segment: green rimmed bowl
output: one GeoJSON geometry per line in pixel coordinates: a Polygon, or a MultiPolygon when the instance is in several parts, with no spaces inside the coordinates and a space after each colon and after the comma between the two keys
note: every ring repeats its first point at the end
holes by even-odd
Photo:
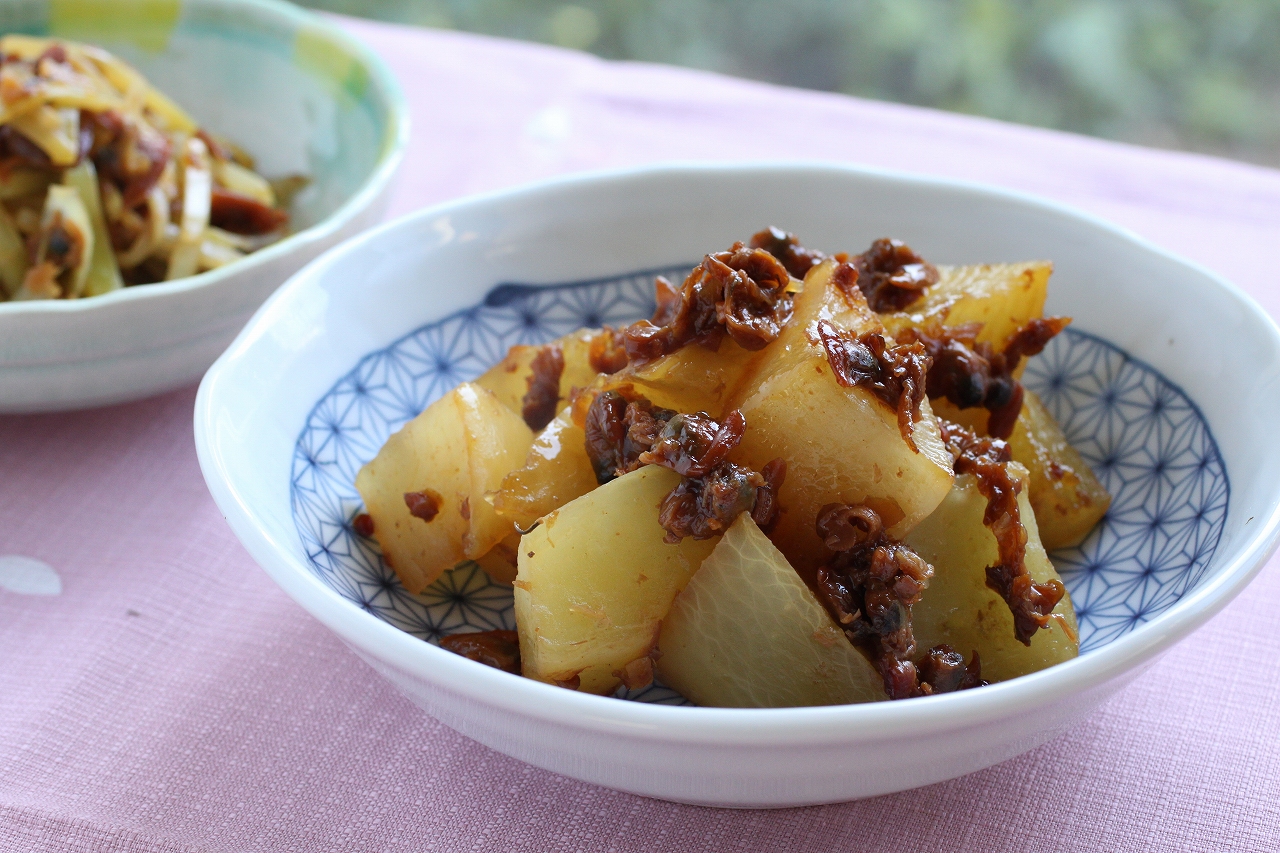
{"type": "Polygon", "coordinates": [[[0,31],[53,36],[100,45],[131,63],[209,129],[235,140],[257,159],[260,171],[269,177],[295,173],[307,174],[313,183],[293,201],[292,235],[231,265],[181,280],[133,287],[88,299],[0,303],[0,412],[30,412],[80,408],[134,400],[196,381],[276,287],[318,254],[380,220],[408,140],[408,106],[391,72],[374,53],[324,18],[274,0],[11,0],[0,4],[0,31]]]}

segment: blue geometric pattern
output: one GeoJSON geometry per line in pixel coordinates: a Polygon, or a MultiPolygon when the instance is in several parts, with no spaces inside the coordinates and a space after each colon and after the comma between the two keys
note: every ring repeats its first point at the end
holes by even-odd
{"type": "MultiPolygon", "coordinates": [[[[363,506],[353,484],[360,466],[375,456],[388,437],[458,383],[478,377],[514,344],[541,344],[584,326],[623,325],[652,313],[654,275],[681,281],[691,264],[602,279],[545,286],[500,284],[478,305],[422,327],[383,349],[366,356],[316,404],[297,442],[292,471],[292,508],[299,535],[315,573],[337,592],[390,624],[428,641],[461,630],[515,629],[511,589],[494,584],[474,562],[462,563],[421,595],[408,594],[382,560],[376,544],[355,534],[351,522],[363,506]]],[[[1151,368],[1097,337],[1069,328],[1029,364],[1023,381],[1038,394],[1114,497],[1109,513],[1081,546],[1052,554],[1071,594],[1079,621],[1082,653],[1106,644],[1171,606],[1205,575],[1225,522],[1229,489],[1222,460],[1201,414],[1183,392],[1151,368]]],[[[659,685],[618,697],[667,704],[689,704],[679,694],[659,685]]]]}
{"type": "Polygon", "coordinates": [[[1070,328],[1027,365],[1024,382],[1037,393],[1114,499],[1104,519],[1080,547],[1056,551],[1051,557],[1069,589],[1080,625],[1082,653],[1106,644],[1167,609],[1203,578],[1217,546],[1227,514],[1229,486],[1221,456],[1198,407],[1178,388],[1150,367],[1097,337],[1070,328]]]}

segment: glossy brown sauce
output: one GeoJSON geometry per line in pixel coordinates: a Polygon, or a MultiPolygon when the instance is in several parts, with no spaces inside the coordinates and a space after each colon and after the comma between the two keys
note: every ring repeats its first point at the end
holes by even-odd
{"type": "Polygon", "coordinates": [[[627,367],[629,363],[622,332],[609,326],[604,326],[591,340],[588,350],[588,361],[590,366],[596,373],[613,374],[627,367]]]}
{"type": "Polygon", "coordinates": [[[365,538],[369,538],[373,536],[375,531],[374,523],[372,517],[367,513],[359,513],[353,518],[352,527],[355,533],[360,536],[365,538]]]}
{"type": "Polygon", "coordinates": [[[1021,484],[1012,479],[1007,466],[1012,457],[1008,444],[1000,439],[978,436],[961,426],[938,419],[943,440],[953,457],[956,475],[973,474],[987,503],[983,522],[997,539],[998,561],[986,569],[987,585],[1004,599],[1013,615],[1016,638],[1027,646],[1038,629],[1048,626],[1051,612],[1066,592],[1058,579],[1038,584],[1031,580],[1025,565],[1027,533],[1020,519],[1020,510],[1017,499],[1021,484]]]}
{"type": "Polygon", "coordinates": [[[565,362],[562,348],[554,343],[539,348],[530,365],[531,373],[527,380],[527,390],[522,399],[521,416],[532,431],[540,431],[555,417],[559,396],[560,382],[565,366],[565,362]]]}
{"type": "Polygon", "coordinates": [[[801,245],[797,236],[772,226],[753,235],[749,244],[751,248],[764,250],[777,259],[794,278],[803,280],[811,268],[818,265],[826,258],[822,252],[808,249],[801,245]]]}
{"type": "Polygon", "coordinates": [[[912,629],[912,609],[934,573],[933,567],[907,546],[888,537],[878,513],[864,505],[828,504],[819,511],[815,530],[834,556],[816,572],[816,593],[851,643],[864,652],[881,676],[889,699],[903,699],[981,685],[980,662],[976,654],[967,666],[960,654],[944,644],[930,649],[918,663],[912,660],[917,648],[912,629]]]}
{"type": "Polygon", "coordinates": [[[437,516],[443,504],[443,497],[437,492],[429,488],[416,492],[408,492],[404,494],[404,501],[412,516],[429,523],[437,516]]]}
{"type": "Polygon", "coordinates": [[[1037,354],[1070,322],[1070,318],[1044,318],[1030,321],[1011,335],[999,352],[988,343],[976,340],[983,325],[974,323],[948,327],[935,323],[923,328],[907,328],[897,334],[898,340],[922,345],[931,359],[925,386],[930,399],[945,398],[960,409],[982,406],[989,411],[987,434],[1006,440],[1010,436],[1021,410],[1024,397],[1024,388],[1013,375],[1023,358],[1037,354]]]}
{"type": "Polygon", "coordinates": [[[858,336],[825,320],[818,321],[817,330],[828,360],[838,382],[844,387],[863,387],[896,413],[899,429],[903,438],[913,450],[917,450],[912,433],[921,413],[920,408],[924,398],[929,359],[924,347],[918,343],[893,345],[879,332],[871,332],[858,336]]]}
{"type": "Polygon", "coordinates": [[[726,335],[747,350],[759,350],[777,338],[792,312],[792,299],[788,291],[791,280],[786,268],[765,250],[749,248],[739,241],[727,251],[709,255],[692,271],[678,290],[660,276],[656,283],[657,308],[652,320],[636,322],[623,331],[624,346],[631,362],[639,364],[649,362],[694,342],[716,351],[726,335]]]}
{"type": "Polygon", "coordinates": [[[659,520],[670,544],[688,537],[703,539],[722,534],[742,512],[747,512],[765,530],[775,522],[778,514],[777,493],[786,477],[786,464],[780,459],[771,461],[761,473],[727,461],[727,457],[740,442],[747,425],[740,411],[731,411],[720,423],[705,413],[682,414],[653,406],[643,396],[612,391],[597,394],[586,414],[586,450],[600,485],[648,464],[656,464],[680,474],[684,479],[665,497],[659,508],[659,520]]]}
{"type": "Polygon", "coordinates": [[[926,288],[938,281],[938,270],[900,240],[882,238],[873,242],[867,251],[855,257],[852,262],[858,271],[857,283],[872,310],[880,313],[900,311],[919,299],[926,288]]]}
{"type": "Polygon", "coordinates": [[[441,638],[439,642],[440,647],[474,661],[517,675],[521,674],[521,659],[517,632],[508,630],[491,630],[480,632],[453,634],[441,638]]]}

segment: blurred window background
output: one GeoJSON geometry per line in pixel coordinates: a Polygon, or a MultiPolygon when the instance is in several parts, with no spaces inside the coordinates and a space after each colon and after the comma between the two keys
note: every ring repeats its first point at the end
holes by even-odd
{"type": "Polygon", "coordinates": [[[1142,144],[1188,149],[1280,166],[1280,0],[818,0],[584,0],[571,4],[530,0],[303,0],[306,6],[365,17],[537,41],[590,51],[604,57],[670,63],[783,84],[958,111],[1142,144]]]}

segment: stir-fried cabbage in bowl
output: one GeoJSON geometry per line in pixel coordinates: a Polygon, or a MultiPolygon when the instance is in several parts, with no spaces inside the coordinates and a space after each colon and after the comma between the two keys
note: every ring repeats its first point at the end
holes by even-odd
{"type": "MultiPolygon", "coordinates": [[[[113,14],[111,2],[76,4],[74,14],[58,3],[30,3],[0,7],[0,24],[15,77],[53,43],[116,60],[149,84],[135,93],[170,131],[168,177],[179,191],[141,193],[129,233],[115,198],[104,188],[99,211],[108,234],[80,270],[50,266],[50,240],[21,233],[17,269],[8,271],[7,301],[0,301],[0,412],[55,410],[122,402],[178,387],[197,379],[273,289],[315,255],[379,220],[407,138],[407,110],[395,79],[376,56],[323,18],[273,0],[191,0],[149,6],[130,16],[113,14]],[[184,219],[182,183],[190,162],[207,167],[214,215],[184,219]],[[228,195],[241,213],[256,194],[255,220],[228,218],[228,195]],[[116,242],[115,265],[105,249],[116,242]]],[[[86,94],[84,81],[51,63],[52,75],[67,74],[70,85],[42,89],[47,113],[79,118],[86,157],[70,151],[40,210],[45,225],[57,216],[74,225],[94,182],[105,188],[113,165],[102,157],[103,122],[128,109],[91,113],[86,97],[130,96],[128,84],[86,94]]],[[[106,62],[86,70],[110,78],[106,62]]]]}

